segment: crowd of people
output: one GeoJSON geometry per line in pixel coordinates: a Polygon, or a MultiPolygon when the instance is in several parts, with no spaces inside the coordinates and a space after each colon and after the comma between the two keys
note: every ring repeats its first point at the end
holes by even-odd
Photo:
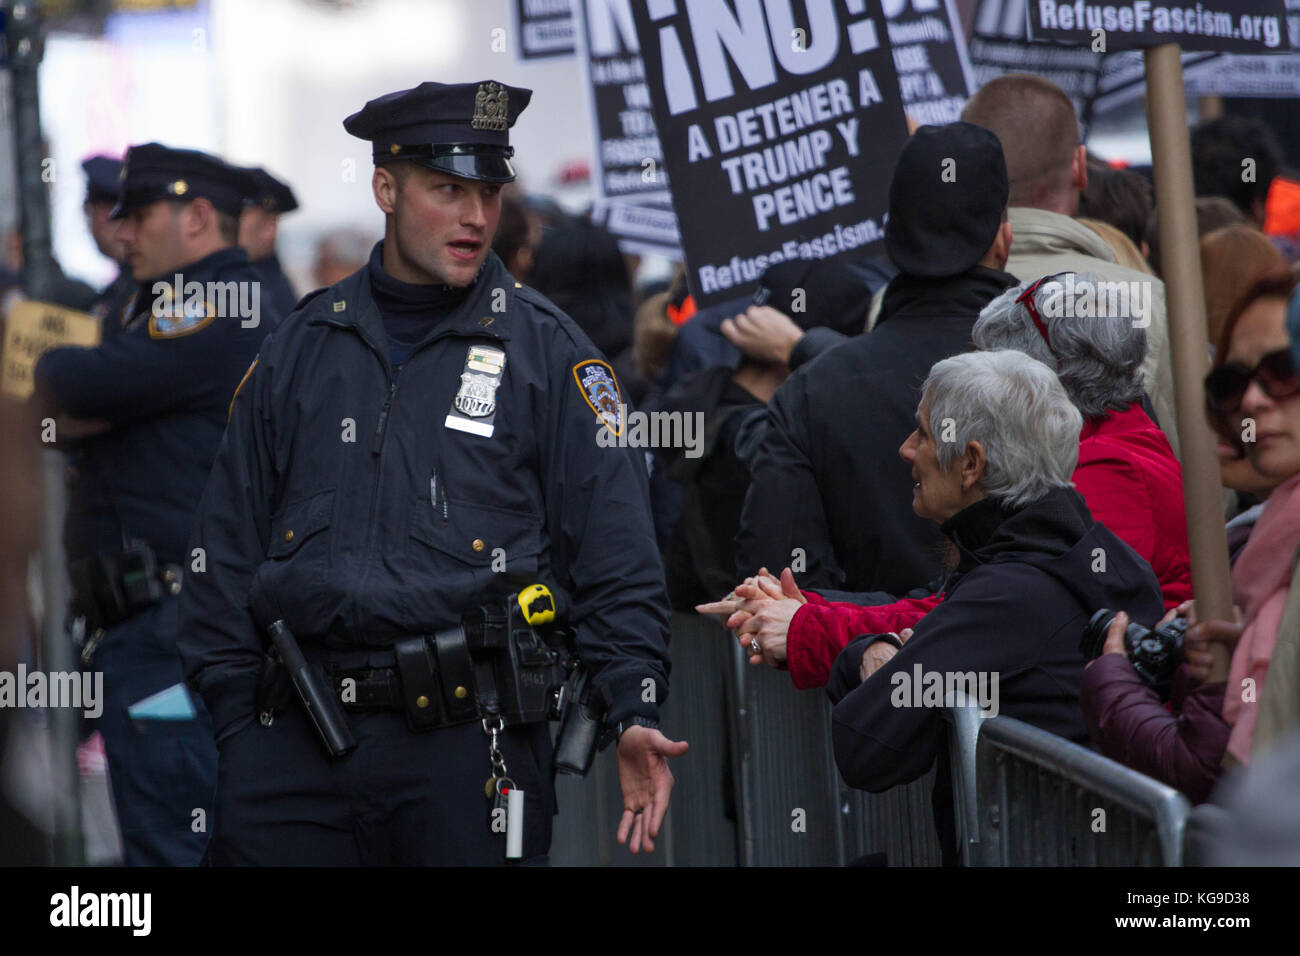
{"type": "MultiPolygon", "coordinates": [[[[1039,77],[1009,74],[979,89],[958,123],[916,130],[893,171],[885,251],[897,274],[875,293],[868,325],[847,337],[800,332],[769,306],[751,307],[719,329],[748,358],[775,360],[789,376],[746,424],[752,439],[716,454],[749,488],[693,505],[715,522],[733,517],[735,577],[725,590],[698,576],[673,599],[721,619],[754,663],[785,669],[796,688],[825,687],[834,702],[834,750],[840,772],[851,785],[877,792],[918,777],[946,756],[938,712],[898,705],[891,692],[915,670],[999,675],[999,711],[1084,744],[1205,802],[1228,766],[1244,765],[1300,727],[1294,665],[1299,607],[1291,590],[1300,531],[1290,499],[1300,471],[1300,382],[1288,333],[1300,315],[1293,247],[1262,232],[1281,153],[1262,123],[1231,117],[1205,122],[1192,135],[1208,325],[1205,415],[1217,435],[1237,621],[1197,621],[1172,391],[1169,338],[1151,182],[1137,171],[1109,167],[1080,145],[1075,114],[1063,92],[1039,77]],[[1172,688],[1155,679],[1124,634],[1131,623],[1154,629],[1177,618],[1189,627],[1175,654],[1172,688]],[[1117,609],[1094,660],[1081,651],[1084,628],[1099,609],[1117,609]],[[967,178],[941,183],[939,157],[954,157],[967,178]],[[1242,182],[1245,155],[1260,159],[1261,179],[1242,182]],[[1078,309],[1095,292],[1098,306],[1078,309]]],[[[683,516],[670,536],[711,566],[716,556],[689,545],[697,533],[683,516]]],[[[725,429],[734,409],[695,406],[725,429]]],[[[951,810],[935,813],[942,832],[950,830],[951,810]]]]}
{"type": "MultiPolygon", "coordinates": [[[[701,446],[647,452],[649,507],[673,611],[714,615],[754,665],[786,670],[795,689],[823,688],[832,700],[835,761],[848,784],[877,793],[948,765],[940,707],[899,706],[892,690],[915,671],[992,675],[1000,712],[1083,744],[1206,802],[1229,767],[1250,763],[1300,727],[1300,592],[1292,592],[1300,534],[1299,226],[1268,206],[1270,185],[1287,180],[1280,149],[1261,122],[1228,116],[1201,124],[1191,134],[1207,324],[1204,415],[1217,436],[1236,621],[1199,620],[1193,592],[1157,216],[1150,179],[1089,153],[1067,94],[1039,76],[1010,74],[982,86],[954,124],[915,128],[893,169],[883,254],[862,261],[794,261],[770,267],[757,294],[698,309],[680,268],[665,281],[636,284],[637,264],[600,225],[519,190],[505,190],[492,248],[504,268],[567,314],[606,359],[631,406],[701,417],[701,446]],[[1187,625],[1166,679],[1156,680],[1135,649],[1133,625],[1169,632],[1171,623],[1187,625]],[[1080,647],[1090,620],[1112,610],[1094,654],[1080,647]],[[1258,176],[1242,180],[1242,157],[1255,159],[1258,176]]],[[[291,189],[264,171],[137,147],[132,181],[111,156],[87,160],[86,216],[97,245],[123,272],[99,293],[59,276],[53,298],[102,317],[106,337],[122,333],[139,280],[194,261],[258,278],[272,328],[298,300],[276,257],[277,220],[298,206],[291,189]],[[211,200],[205,214],[172,211],[171,234],[145,220],[157,186],[180,171],[211,200]]],[[[73,565],[126,516],[135,527],[162,520],[176,539],[157,556],[181,567],[203,475],[184,479],[185,496],[162,492],[178,480],[148,433],[152,452],[100,443],[75,446],[66,545],[73,565]],[[108,494],[108,483],[137,481],[161,490],[136,502],[108,494]]],[[[139,419],[146,400],[170,403],[201,383],[188,364],[142,374],[137,392],[127,393],[60,349],[37,366],[38,400],[87,439],[139,419]]],[[[137,752],[131,727],[103,725],[128,862],[197,862],[202,844],[159,848],[134,834],[152,828],[147,790],[167,784],[137,752]]],[[[343,229],[321,240],[313,277],[323,289],[368,269],[379,293],[411,318],[428,303],[384,286],[371,236],[343,229]]],[[[200,421],[207,473],[233,405],[234,382],[210,394],[200,421]]],[[[236,380],[258,356],[259,333],[191,361],[225,363],[236,380]]],[[[35,495],[16,459],[1,488],[13,514],[35,495]]],[[[151,667],[179,680],[178,658],[155,655],[112,665],[138,674],[151,667]]],[[[34,527],[7,524],[7,558],[34,546],[34,527]]],[[[935,801],[947,859],[957,859],[951,809],[935,801]]],[[[202,326],[202,315],[156,329],[163,340],[202,326]]],[[[299,541],[329,519],[303,511],[299,541]]],[[[171,767],[178,793],[193,767],[171,767]]],[[[16,413],[4,425],[16,435],[28,422],[16,413]]]]}

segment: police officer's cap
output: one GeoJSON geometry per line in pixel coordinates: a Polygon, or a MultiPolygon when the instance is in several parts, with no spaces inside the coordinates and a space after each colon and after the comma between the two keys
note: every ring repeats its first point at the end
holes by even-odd
{"type": "Polygon", "coordinates": [[[247,172],[216,157],[201,151],[171,148],[154,142],[129,148],[124,161],[118,202],[109,216],[115,219],[124,218],[129,209],[163,200],[189,201],[198,198],[208,199],[217,210],[238,217],[247,196],[256,191],[247,172]]]}
{"type": "Polygon", "coordinates": [[[122,160],[105,155],[96,155],[83,161],[81,165],[87,177],[87,185],[86,202],[105,202],[116,203],[118,198],[121,170],[123,165],[122,160]]]}
{"type": "Polygon", "coordinates": [[[260,167],[251,167],[245,169],[253,189],[245,198],[246,204],[257,206],[271,213],[288,213],[298,208],[298,203],[290,187],[260,167]]]}
{"type": "Polygon", "coordinates": [[[516,176],[510,160],[514,152],[508,141],[508,131],[529,102],[533,91],[490,81],[467,84],[444,84],[428,81],[414,88],[389,94],[367,102],[366,107],[344,120],[345,129],[354,136],[371,141],[376,166],[397,160],[410,160],[450,175],[492,183],[512,182],[516,176]]]}

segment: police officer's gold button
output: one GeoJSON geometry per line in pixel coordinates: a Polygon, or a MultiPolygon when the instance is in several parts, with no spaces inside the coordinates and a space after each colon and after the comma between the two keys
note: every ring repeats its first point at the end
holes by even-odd
{"type": "Polygon", "coordinates": [[[291,529],[286,531],[284,535],[284,539],[286,543],[291,542],[294,538],[294,531],[291,529]]]}
{"type": "Polygon", "coordinates": [[[421,709],[427,708],[429,704],[429,698],[425,695],[421,695],[417,697],[416,702],[417,707],[421,709]]]}
{"type": "Polygon", "coordinates": [[[464,699],[468,693],[467,688],[458,685],[454,690],[454,696],[458,699],[464,699]]]}
{"type": "Polygon", "coordinates": [[[486,546],[483,540],[476,538],[472,543],[471,547],[476,552],[482,552],[486,546]]]}

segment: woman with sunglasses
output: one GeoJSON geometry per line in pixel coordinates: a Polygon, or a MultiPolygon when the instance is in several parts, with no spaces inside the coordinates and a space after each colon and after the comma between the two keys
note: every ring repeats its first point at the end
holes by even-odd
{"type": "Polygon", "coordinates": [[[1205,800],[1221,774],[1225,751],[1238,763],[1248,763],[1261,708],[1267,709],[1271,736],[1274,711],[1297,708],[1296,667],[1269,669],[1277,645],[1294,661],[1296,633],[1281,630],[1300,540],[1300,381],[1289,348],[1284,316],[1296,282],[1288,272],[1266,274],[1249,289],[1227,316],[1212,370],[1205,380],[1207,414],[1220,436],[1240,438],[1250,461],[1262,474],[1279,480],[1232,569],[1233,596],[1239,611],[1239,622],[1196,622],[1191,601],[1167,615],[1186,614],[1191,625],[1185,638],[1185,662],[1175,681],[1169,712],[1130,666],[1121,643],[1127,615],[1116,615],[1101,655],[1085,672],[1081,693],[1087,725],[1106,755],[1182,790],[1195,801],[1205,800]],[[1208,684],[1211,640],[1233,646],[1227,684],[1208,684]]]}

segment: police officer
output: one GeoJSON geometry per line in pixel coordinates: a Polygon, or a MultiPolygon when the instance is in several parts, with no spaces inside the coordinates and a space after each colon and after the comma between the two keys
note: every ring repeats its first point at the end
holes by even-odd
{"type": "Polygon", "coordinates": [[[56,441],[80,438],[67,541],[75,612],[87,620],[83,661],[104,675],[104,708],[100,720],[127,865],[194,865],[203,857],[210,820],[217,762],[208,714],[184,686],[177,650],[177,596],[183,575],[203,567],[206,557],[185,548],[199,498],[218,447],[232,397],[275,316],[258,298],[257,278],[236,243],[237,218],[248,186],[242,173],[213,156],[151,143],[128,150],[119,199],[110,215],[122,222],[119,234],[137,289],[124,329],[95,348],[56,348],[44,354],[36,365],[37,399],[54,419],[56,441]]]}
{"type": "Polygon", "coordinates": [[[263,282],[263,294],[267,296],[280,314],[287,315],[298,301],[298,297],[283,270],[276,251],[279,218],[283,214],[297,210],[298,204],[290,187],[258,166],[246,169],[254,190],[246,197],[239,224],[239,244],[248,254],[253,268],[263,282]]]}
{"type": "Polygon", "coordinates": [[[606,710],[606,737],[615,739],[625,807],[618,839],[652,851],[673,782],[665,760],[686,750],[658,732],[658,709],[667,694],[667,602],[648,509],[645,465],[639,452],[615,446],[621,390],[608,364],[566,314],[512,278],[490,248],[499,215],[501,186],[515,179],[507,133],[532,93],[492,82],[454,85],[428,83],[370,101],[343,126],[374,146],[373,193],[387,224],[366,268],[308,297],[268,342],[235,399],[227,435],[200,508],[194,543],[209,554],[208,572],[190,577],[182,601],[182,651],[187,673],[212,710],[221,760],[213,863],[356,864],[482,864],[507,860],[507,836],[492,826],[497,757],[523,800],[521,860],[546,860],[554,805],[547,723],[509,724],[497,735],[482,680],[446,681],[469,666],[458,647],[438,644],[429,697],[412,688],[406,647],[451,626],[506,582],[550,578],[569,591],[579,650],[606,710]],[[356,750],[330,758],[301,707],[266,707],[266,616],[282,619],[340,698],[356,750]],[[434,729],[413,730],[427,712],[434,729]]]}
{"type": "Polygon", "coordinates": [[[121,330],[124,309],[135,291],[137,283],[126,265],[124,247],[118,236],[119,222],[111,219],[110,214],[117,201],[123,161],[106,155],[97,155],[83,161],[82,166],[87,178],[87,190],[83,208],[91,234],[99,251],[118,266],[118,273],[114,280],[99,293],[91,312],[101,319],[105,336],[121,330]]]}

